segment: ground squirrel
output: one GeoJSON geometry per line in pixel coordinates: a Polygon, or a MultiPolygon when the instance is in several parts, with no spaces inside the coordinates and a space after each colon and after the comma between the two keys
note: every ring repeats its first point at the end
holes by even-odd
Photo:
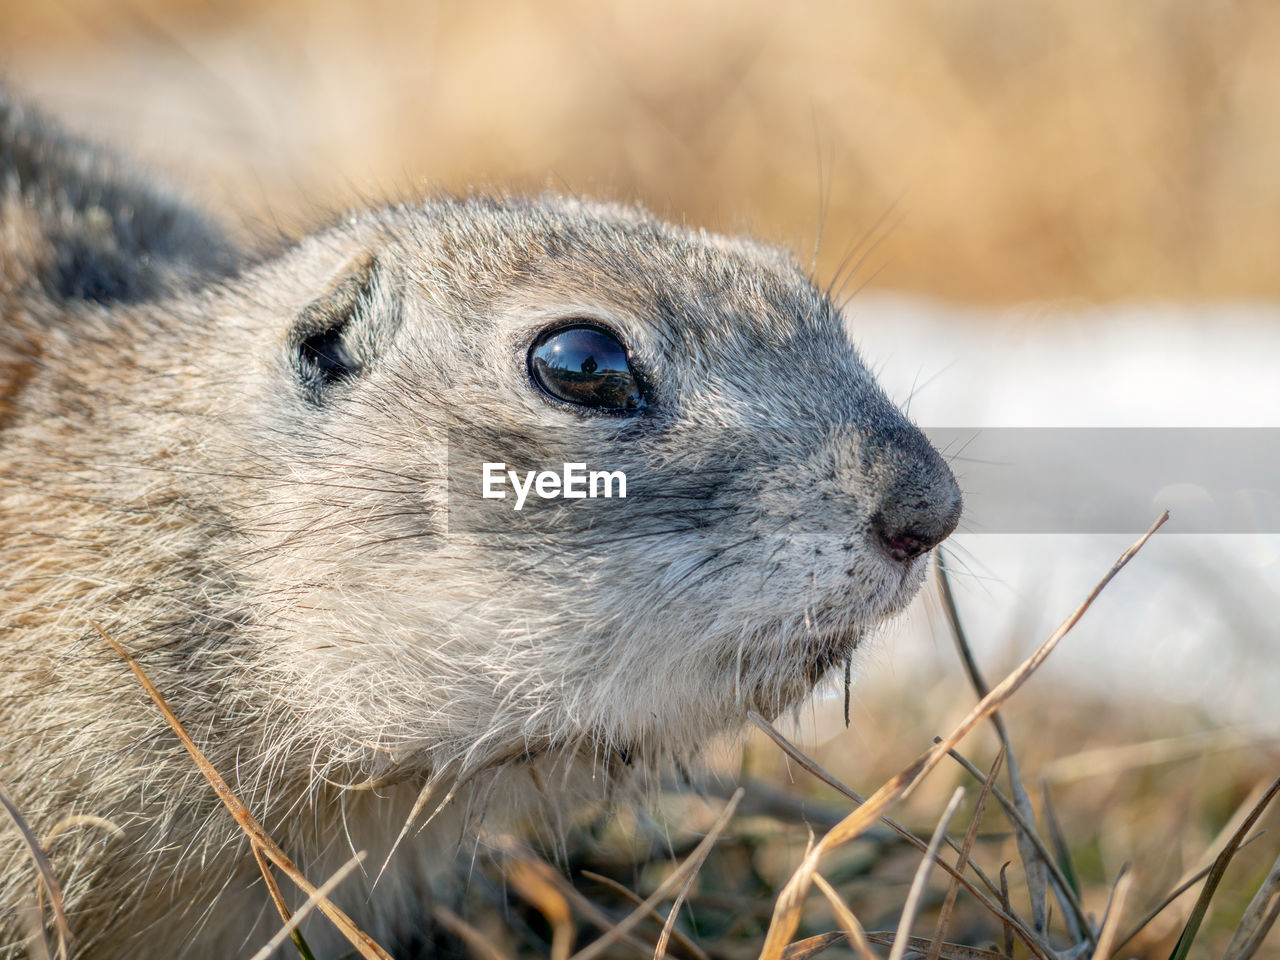
{"type": "MultiPolygon", "coordinates": [[[[634,207],[551,197],[447,196],[357,213],[279,250],[243,252],[203,215],[104,153],[58,132],[22,104],[0,97],[0,780],[46,847],[64,893],[77,956],[97,958],[247,957],[278,926],[244,838],[94,622],[131,649],[211,760],[280,843],[316,881],[358,847],[380,863],[426,784],[457,808],[551,802],[573,776],[530,777],[530,771],[582,771],[585,782],[697,752],[710,735],[741,727],[750,708],[772,716],[801,700],[830,667],[844,665],[862,633],[906,604],[923,581],[927,552],[955,528],[961,499],[946,464],[873,381],[852,347],[839,309],[787,255],[753,242],[669,225],[634,207]],[[626,476],[626,497],[530,497],[523,506],[481,492],[483,464],[532,490],[531,471],[598,465],[626,476]]],[[[373,936],[404,957],[420,949],[428,845],[456,843],[456,829],[408,835],[373,894],[352,878],[335,897],[373,936]]],[[[37,884],[18,831],[0,830],[0,956],[20,956],[37,884]]],[[[318,917],[307,934],[325,957],[346,950],[318,917]]]]}

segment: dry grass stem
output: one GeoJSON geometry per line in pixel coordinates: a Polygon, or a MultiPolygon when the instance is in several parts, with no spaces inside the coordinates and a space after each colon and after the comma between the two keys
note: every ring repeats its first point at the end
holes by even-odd
{"type": "Polygon", "coordinates": [[[124,830],[107,818],[89,814],[77,814],[64,817],[55,823],[46,834],[43,841],[44,848],[48,849],[56,839],[67,831],[83,826],[96,827],[114,839],[122,839],[126,836],[124,830]]]}
{"type": "MultiPolygon", "coordinates": [[[[983,949],[952,943],[945,943],[941,945],[941,960],[1009,960],[1010,953],[999,953],[983,949]]],[[[876,931],[867,933],[869,941],[883,945],[892,945],[898,940],[896,932],[876,931]]],[[[931,947],[931,941],[921,937],[909,937],[906,942],[914,954],[922,955],[931,947]]]]}
{"type": "MultiPolygon", "coordinates": [[[[1079,904],[1080,888],[1068,843],[1047,783],[1041,779],[1040,784],[1042,801],[1043,817],[1054,852],[1053,856],[1045,860],[1046,865],[1052,868],[1059,897],[1070,897],[1070,902],[1079,904]]],[[[1073,940],[1080,940],[1083,930],[1093,930],[1093,924],[1081,909],[1079,918],[1068,911],[1065,915],[1073,940]]]]}
{"type": "Polygon", "coordinates": [[[844,932],[831,932],[821,934],[798,941],[788,946],[783,955],[783,960],[807,960],[823,952],[833,945],[848,938],[844,932]]]}
{"type": "Polygon", "coordinates": [[[573,960],[590,960],[601,955],[606,948],[625,934],[630,932],[651,910],[674,890],[683,884],[687,876],[696,873],[720,835],[728,825],[745,791],[739,788],[729,800],[703,839],[680,866],[668,876],[650,896],[630,914],[601,937],[574,955],[573,960]]]}
{"type": "Polygon", "coordinates": [[[1276,778],[1267,789],[1215,859],[1196,904],[1174,949],[1171,960],[1184,960],[1188,955],[1216,890],[1228,866],[1250,830],[1262,813],[1280,791],[1280,778],[1276,778]]]}
{"type": "MultiPolygon", "coordinates": [[[[993,787],[993,793],[1015,830],[1015,837],[1022,839],[1026,846],[1035,851],[1036,862],[1042,866],[1051,880],[1056,897],[1062,905],[1073,935],[1077,938],[1084,935],[1091,945],[1096,945],[1096,933],[1069,880],[1056,860],[1049,852],[1033,823],[1024,818],[1021,807],[1009,798],[997,787],[993,787]]],[[[987,779],[978,768],[957,750],[951,750],[947,753],[981,784],[985,786],[987,779]]],[[[1024,848],[1020,843],[1019,850],[1024,848]]]]}
{"type": "MultiPolygon", "coordinates": [[[[1201,882],[1208,874],[1212,868],[1211,863],[1185,879],[1158,901],[1156,905],[1147,912],[1117,944],[1116,951],[1120,950],[1150,929],[1151,924],[1177,899],[1201,882]]],[[[1185,922],[1185,916],[1175,922],[1185,922]]]]}
{"type": "Polygon", "coordinates": [[[918,913],[933,864],[937,861],[942,842],[964,796],[964,788],[956,788],[936,827],[924,856],[913,878],[903,910],[896,937],[888,960],[903,960],[914,922],[918,913]]]}
{"type": "MultiPolygon", "coordinates": [[[[1000,902],[1006,914],[1012,912],[1007,874],[1010,863],[1006,861],[1001,867],[999,875],[1000,881],[1000,902]]],[[[1012,957],[1014,948],[1015,928],[1007,919],[1002,919],[1003,953],[1004,957],[1012,957]]]]}
{"type": "MultiPolygon", "coordinates": [[[[1117,951],[1132,943],[1136,945],[1146,940],[1155,941],[1162,940],[1168,931],[1179,925],[1185,925],[1195,906],[1195,901],[1177,911],[1165,914],[1166,910],[1187,892],[1209,876],[1217,862],[1217,857],[1210,854],[1213,849],[1229,843],[1231,836],[1237,832],[1265,794],[1266,787],[1260,783],[1250,793],[1215,837],[1207,846],[1203,865],[1184,878],[1139,921],[1118,945],[1117,951]],[[1159,929],[1155,929],[1155,922],[1158,918],[1162,920],[1159,929]]],[[[1257,834],[1240,843],[1238,850],[1242,849],[1257,838],[1257,834]]]]}
{"type": "MultiPolygon", "coordinates": [[[[554,880],[561,892],[580,915],[603,932],[611,931],[618,922],[598,907],[579,891],[559,872],[553,871],[554,880]]],[[[633,948],[639,956],[650,958],[656,948],[656,943],[648,940],[633,932],[623,934],[619,941],[633,948]]],[[[584,870],[581,875],[589,876],[606,882],[632,903],[643,906],[644,900],[621,884],[584,870]]],[[[706,954],[698,948],[677,929],[674,933],[675,939],[700,955],[699,960],[706,960],[706,954]]],[[[665,919],[656,909],[650,908],[647,915],[661,927],[665,919]]]]}
{"type": "MultiPolygon", "coordinates": [[[[608,887],[633,904],[642,906],[645,902],[643,898],[615,879],[593,871],[584,869],[580,872],[582,876],[608,887]]],[[[704,950],[677,927],[672,930],[672,937],[697,960],[709,960],[709,955],[704,950]]],[[[614,925],[605,914],[574,890],[589,918],[602,929],[608,929],[614,925]]],[[[635,938],[630,941],[640,947],[642,953],[649,955],[656,949],[656,944],[651,948],[635,938]]],[[[660,925],[666,921],[656,909],[651,909],[648,916],[660,925]]]]}
{"type": "Polygon", "coordinates": [[[510,956],[496,945],[478,929],[464,920],[453,912],[442,906],[436,906],[433,910],[433,918],[446,930],[459,938],[473,954],[481,960],[511,960],[510,956]]]}
{"type": "Polygon", "coordinates": [[[1093,956],[1093,960],[1107,960],[1113,955],[1121,917],[1133,882],[1133,874],[1126,868],[1118,878],[1109,901],[1093,956]]]}
{"type": "Polygon", "coordinates": [[[1224,953],[1224,960],[1245,960],[1253,954],[1274,923],[1280,906],[1280,858],[1276,859],[1270,870],[1249,904],[1224,953]]]}
{"type": "MultiPolygon", "coordinates": [[[[1034,840],[1034,811],[1022,781],[1020,768],[1005,722],[997,709],[988,715],[1007,757],[1008,775],[1013,796],[1012,802],[1019,816],[1014,820],[1016,846],[1024,868],[1035,931],[1042,934],[1047,931],[1045,863],[1050,860],[1034,840]]],[[[935,553],[936,580],[940,597],[953,640],[970,683],[979,699],[986,697],[990,691],[974,656],[958,612],[946,567],[943,550],[935,553]]],[[[1088,929],[1087,922],[1079,924],[1088,929]]]]}
{"type": "MultiPolygon", "coordinates": [[[[252,960],[266,960],[287,939],[296,935],[298,927],[326,896],[359,866],[366,856],[365,851],[361,851],[346,862],[307,899],[292,916],[288,916],[283,927],[253,956],[252,960]]],[[[282,901],[278,906],[287,914],[287,910],[282,901]]],[[[269,874],[269,869],[264,869],[264,875],[269,874]]]]}
{"type": "Polygon", "coordinates": [[[270,866],[256,842],[250,844],[256,862],[259,868],[270,897],[303,960],[316,960],[302,935],[295,926],[291,926],[293,918],[271,870],[270,866]]]}
{"type": "MultiPolygon", "coordinates": [[[[1055,876],[1054,891],[1067,916],[1071,934],[1076,940],[1083,934],[1096,948],[1096,933],[1070,885],[1061,874],[1053,857],[1049,855],[1034,826],[1034,811],[1023,782],[1019,765],[1006,724],[998,711],[992,711],[990,719],[1007,756],[1008,775],[1013,796],[1011,801],[1002,794],[996,794],[1014,822],[1015,842],[1026,877],[1034,927],[1038,933],[1045,934],[1048,928],[1046,905],[1047,872],[1055,876]]],[[[954,643],[972,687],[980,699],[988,695],[989,688],[973,654],[956,605],[943,553],[939,551],[935,562],[939,594],[954,643]]]]}
{"type": "Polygon", "coordinates": [[[567,900],[557,885],[558,875],[548,864],[530,858],[511,860],[506,872],[507,880],[518,894],[542,914],[553,932],[549,960],[568,960],[576,935],[572,914],[567,900]]]}
{"type": "MultiPolygon", "coordinates": [[[[203,754],[136,660],[97,623],[90,623],[128,665],[195,762],[201,772],[250,840],[301,889],[310,896],[317,896],[317,890],[269,835],[203,754]]],[[[317,906],[335,925],[366,960],[392,960],[389,954],[351,921],[349,917],[324,897],[318,895],[317,906]]]]}
{"type": "Polygon", "coordinates": [[[1256,955],[1266,937],[1280,915],[1280,898],[1272,904],[1262,922],[1234,960],[1249,960],[1256,955]]]}
{"type": "Polygon", "coordinates": [[[35,917],[39,929],[32,934],[39,934],[40,941],[43,945],[44,920],[38,893],[41,884],[48,890],[58,937],[56,956],[59,960],[67,960],[71,938],[70,928],[65,913],[61,891],[51,865],[44,850],[19,809],[0,784],[0,801],[23,839],[37,872],[37,891],[35,917]]]}
{"type": "Polygon", "coordinates": [[[852,911],[825,878],[819,873],[815,873],[813,879],[814,884],[828,901],[837,919],[844,929],[851,947],[860,960],[877,960],[866,937],[865,930],[852,911]]]}
{"type": "MultiPolygon", "coordinates": [[[[998,904],[980,890],[955,867],[940,860],[938,865],[995,916],[999,918],[1006,927],[1017,932],[1018,937],[1025,942],[1034,940],[1035,934],[1010,905],[1007,898],[990,880],[974,861],[969,861],[968,865],[983,881],[996,896],[1002,896],[1002,903],[998,904]]],[[[759,714],[750,713],[751,720],[763,730],[794,760],[809,770],[817,770],[823,781],[835,786],[861,806],[868,801],[842,785],[801,752],[759,714]]],[[[927,849],[927,843],[893,819],[887,816],[881,816],[880,821],[888,825],[895,833],[922,853],[927,849]]],[[[961,848],[948,838],[944,841],[959,853],[961,848]]]]}
{"type": "Polygon", "coordinates": [[[678,916],[696,876],[696,871],[691,871],[678,892],[669,910],[653,954],[654,960],[665,960],[667,947],[678,916]]]}
{"type": "MultiPolygon", "coordinates": [[[[862,805],[867,802],[867,798],[849,788],[801,751],[759,714],[750,711],[749,719],[764,732],[798,765],[857,804],[862,805]]],[[[879,819],[902,839],[922,853],[927,849],[927,842],[892,817],[885,815],[879,819]]],[[[953,876],[974,896],[990,904],[993,911],[1000,913],[998,908],[953,867],[941,861],[938,865],[953,876]]],[[[999,888],[976,863],[970,861],[969,867],[995,897],[999,895],[999,888]]],[[[943,841],[959,855],[961,847],[948,837],[943,841]]]]}
{"type": "MultiPolygon", "coordinates": [[[[956,873],[962,876],[967,866],[991,790],[1004,762],[1006,751],[1002,745],[980,790],[955,866],[956,873]]],[[[933,941],[926,960],[939,960],[941,948],[949,928],[960,886],[958,879],[953,875],[940,911],[933,941]]]]}

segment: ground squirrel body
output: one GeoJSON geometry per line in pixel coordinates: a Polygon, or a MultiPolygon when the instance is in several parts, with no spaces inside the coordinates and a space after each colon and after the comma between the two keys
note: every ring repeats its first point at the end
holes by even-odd
{"type": "MultiPolygon", "coordinates": [[[[438,198],[363,212],[274,252],[242,251],[203,215],[6,98],[0,104],[0,781],[46,845],[64,892],[78,957],[250,956],[278,924],[242,835],[93,622],[131,649],[216,767],[313,881],[362,847],[379,866],[425,784],[460,808],[525,804],[530,767],[610,775],[689,753],[756,710],[772,717],[802,699],[830,667],[844,664],[861,634],[908,603],[923,579],[926,553],[956,526],[961,500],[946,464],[876,385],[853,349],[838,308],[788,256],[753,242],[672,226],[632,207],[549,197],[438,198]],[[524,511],[476,493],[486,461],[523,469],[583,462],[626,473],[625,499],[531,500],[524,511]],[[555,356],[591,354],[571,370],[555,356]]],[[[399,956],[418,955],[428,846],[448,848],[467,814],[461,808],[448,831],[434,828],[401,843],[373,897],[355,880],[337,901],[399,956]]],[[[22,956],[35,883],[27,851],[12,829],[0,841],[0,956],[22,956]]],[[[331,957],[344,949],[318,918],[307,936],[331,957]]]]}

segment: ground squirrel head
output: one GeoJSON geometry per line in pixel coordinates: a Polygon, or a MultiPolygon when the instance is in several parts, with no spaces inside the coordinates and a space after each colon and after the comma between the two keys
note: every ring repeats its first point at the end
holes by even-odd
{"type": "Polygon", "coordinates": [[[805,695],[830,666],[843,663],[866,630],[905,605],[923,581],[926,553],[957,524],[961,498],[945,462],[882,392],[857,355],[839,309],[790,258],[768,247],[669,225],[633,208],[557,199],[472,198],[401,207],[355,218],[251,273],[222,306],[212,334],[235,348],[221,352],[232,450],[254,452],[234,491],[241,544],[239,610],[257,677],[286,726],[311,731],[313,756],[335,776],[394,777],[483,766],[561,748],[633,755],[698,746],[712,733],[741,724],[750,708],[773,716],[805,695]],[[515,499],[529,471],[561,471],[566,463],[624,475],[627,496],[515,499]]]}
{"type": "MultiPolygon", "coordinates": [[[[853,349],[841,310],[786,256],[765,246],[670,225],[631,207],[545,197],[441,199],[360,214],[282,249],[244,253],[168,192],[0,97],[0,553],[0,711],[0,768],[35,834],[52,836],[82,812],[121,828],[106,845],[91,830],[60,838],[51,854],[84,956],[236,956],[271,933],[245,840],[94,624],[129,648],[214,765],[305,869],[328,876],[345,846],[373,851],[395,876],[373,893],[353,881],[339,895],[381,937],[416,938],[443,828],[417,839],[400,828],[437,784],[467,812],[534,780],[550,806],[577,794],[583,777],[539,778],[551,765],[584,774],[700,749],[711,734],[742,727],[751,708],[771,716],[800,701],[828,669],[847,661],[862,634],[910,600],[924,577],[925,554],[954,529],[961,500],[945,462],[879,389],[853,349]],[[577,483],[615,495],[572,497],[577,483]]],[[[26,852],[0,834],[0,954],[26,936],[11,923],[31,897],[26,852]]]]}

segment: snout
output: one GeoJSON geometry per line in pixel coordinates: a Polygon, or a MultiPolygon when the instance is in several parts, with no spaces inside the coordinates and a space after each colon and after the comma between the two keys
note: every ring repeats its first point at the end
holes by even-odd
{"type": "Polygon", "coordinates": [[[879,549],[893,561],[905,565],[937,546],[956,529],[962,510],[961,494],[951,469],[923,435],[913,428],[895,438],[896,442],[885,453],[889,466],[886,489],[870,522],[870,535],[879,549]]]}

